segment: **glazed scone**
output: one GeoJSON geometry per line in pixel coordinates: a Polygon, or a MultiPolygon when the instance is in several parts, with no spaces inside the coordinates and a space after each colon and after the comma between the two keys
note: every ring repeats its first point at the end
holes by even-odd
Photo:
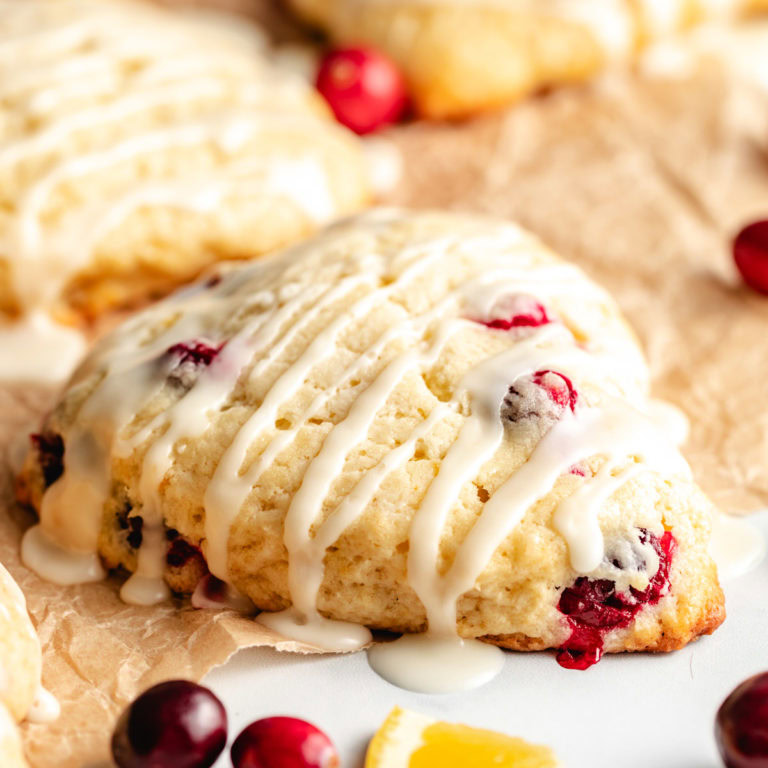
{"type": "Polygon", "coordinates": [[[37,507],[42,523],[26,534],[22,551],[26,564],[56,582],[99,577],[102,565],[134,573],[122,588],[128,601],[151,602],[173,592],[190,593],[209,572],[249,597],[263,612],[287,609],[303,630],[335,620],[400,632],[456,632],[520,650],[559,648],[570,658],[603,651],[670,650],[716,628],[723,619],[723,598],[708,546],[711,509],[679,453],[649,417],[648,373],[638,345],[609,295],[513,224],[462,215],[377,210],[339,224],[272,259],[224,272],[136,316],[94,348],[36,438],[18,484],[21,499],[37,507]],[[65,574],[43,556],[50,546],[72,561],[65,574]]]}
{"type": "Polygon", "coordinates": [[[41,658],[40,643],[26,610],[26,603],[21,590],[4,567],[0,564],[0,762],[4,767],[15,768],[26,764],[16,723],[26,718],[40,690],[41,658]]]}
{"type": "Polygon", "coordinates": [[[261,31],[244,20],[211,13],[171,11],[121,0],[29,0],[3,3],[0,42],[0,319],[40,307],[64,319],[90,318],[111,307],[129,305],[169,291],[217,260],[251,258],[304,236],[322,223],[363,206],[367,199],[367,180],[358,141],[330,118],[320,98],[304,81],[272,65],[261,31]]]}
{"type": "Polygon", "coordinates": [[[460,117],[505,105],[546,87],[584,81],[598,72],[611,60],[629,60],[650,41],[687,28],[704,19],[737,15],[768,8],[767,0],[287,0],[305,19],[324,28],[338,44],[370,44],[387,53],[398,63],[408,81],[417,110],[424,116],[436,118],[460,117]]]}

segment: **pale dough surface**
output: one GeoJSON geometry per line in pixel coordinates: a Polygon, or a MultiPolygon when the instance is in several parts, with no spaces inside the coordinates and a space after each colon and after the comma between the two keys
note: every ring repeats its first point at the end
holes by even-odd
{"type": "Polygon", "coordinates": [[[29,0],[1,3],[0,58],[0,314],[12,315],[39,308],[67,319],[90,318],[110,308],[147,301],[196,276],[204,268],[217,260],[253,258],[305,235],[322,223],[364,205],[368,196],[364,164],[357,140],[329,117],[322,101],[302,79],[273,65],[263,32],[245,19],[201,10],[173,11],[121,0],[29,0]]]}

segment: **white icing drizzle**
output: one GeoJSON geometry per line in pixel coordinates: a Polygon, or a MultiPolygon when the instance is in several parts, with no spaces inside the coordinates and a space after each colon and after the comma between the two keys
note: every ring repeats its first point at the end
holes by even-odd
{"type": "Polygon", "coordinates": [[[367,650],[370,667],[384,679],[398,687],[420,693],[443,694],[472,690],[489,682],[502,670],[505,658],[503,651],[498,647],[478,641],[459,638],[455,635],[435,636],[429,633],[406,635],[394,642],[377,644],[367,650]]]}
{"type": "MultiPolygon", "coordinates": [[[[334,510],[324,504],[350,453],[366,439],[380,411],[406,376],[428,373],[453,339],[505,306],[509,296],[525,294],[554,306],[580,300],[603,308],[608,299],[573,267],[537,260],[538,249],[517,228],[484,222],[472,235],[445,237],[430,235],[392,256],[354,244],[355,255],[336,265],[336,276],[281,286],[283,271],[302,265],[302,258],[335,243],[338,228],[276,260],[230,271],[213,287],[195,286],[138,316],[100,346],[75,375],[76,385],[94,381],[73,425],[65,435],[65,473],[44,495],[40,525],[62,545],[82,554],[95,552],[104,505],[110,494],[112,462],[146,446],[136,493],[144,523],[136,573],[123,587],[123,598],[148,603],[164,597],[164,480],[186,442],[204,435],[213,413],[225,407],[241,383],[271,381],[255,410],[238,426],[212,472],[203,497],[205,537],[201,545],[212,575],[230,583],[228,550],[231,528],[276,458],[295,441],[303,427],[356,380],[366,381],[308,464],[283,520],[292,608],[276,614],[262,614],[258,620],[282,634],[331,650],[356,650],[371,641],[367,628],[326,618],[318,609],[326,551],[369,507],[385,478],[411,460],[418,442],[448,417],[464,419],[411,523],[407,578],[426,610],[430,638],[439,638],[442,657],[472,656],[474,685],[498,671],[499,654],[474,641],[457,638],[457,600],[472,590],[499,546],[531,507],[546,496],[570,467],[591,457],[602,456],[602,467],[556,508],[555,525],[567,543],[573,569],[586,575],[599,567],[605,550],[598,517],[615,492],[645,471],[689,477],[689,469],[670,439],[643,411],[652,410],[645,396],[647,373],[638,351],[618,332],[584,343],[561,321],[521,331],[507,350],[482,360],[467,371],[448,400],[436,402],[426,417],[361,475],[334,510]],[[451,511],[462,490],[497,453],[506,433],[499,409],[511,383],[540,370],[559,370],[584,394],[573,414],[568,407],[522,464],[493,492],[447,568],[441,567],[440,542],[451,511]],[[387,306],[399,314],[279,429],[282,410],[317,368],[335,356],[341,339],[370,314],[387,306]],[[131,427],[136,415],[159,394],[176,361],[164,353],[172,344],[193,339],[224,347],[173,402],[139,429],[131,427]],[[482,249],[483,267],[418,311],[405,311],[398,302],[416,284],[435,275],[446,258],[467,259],[482,249]],[[222,337],[221,318],[242,311],[247,296],[256,311],[234,325],[235,332],[222,337]],[[287,366],[280,361],[298,342],[303,347],[287,366]],[[256,456],[251,455],[255,441],[267,436],[256,456]],[[584,392],[599,381],[599,398],[584,392]]],[[[403,640],[377,648],[371,662],[383,674],[398,664],[388,659],[409,657],[421,641],[403,640]]],[[[361,217],[362,227],[384,232],[399,214],[377,211],[361,217]]],[[[412,684],[420,691],[427,685],[425,678],[412,684]]]]}

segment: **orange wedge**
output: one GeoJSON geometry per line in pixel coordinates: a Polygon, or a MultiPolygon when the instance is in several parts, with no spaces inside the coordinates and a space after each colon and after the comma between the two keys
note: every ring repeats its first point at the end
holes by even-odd
{"type": "Polygon", "coordinates": [[[438,721],[421,714],[396,707],[392,710],[371,741],[366,756],[365,768],[557,768],[558,763],[550,748],[530,744],[521,739],[491,731],[438,721]]]}

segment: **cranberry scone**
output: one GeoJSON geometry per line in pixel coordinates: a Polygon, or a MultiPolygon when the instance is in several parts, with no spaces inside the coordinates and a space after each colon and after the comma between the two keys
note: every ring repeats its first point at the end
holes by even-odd
{"type": "Polygon", "coordinates": [[[216,260],[250,258],[302,237],[322,223],[363,206],[369,194],[358,141],[333,120],[314,91],[304,80],[273,65],[261,30],[242,19],[198,11],[172,12],[144,3],[115,0],[26,0],[2,3],[0,35],[0,319],[38,308],[68,320],[92,317],[110,308],[139,302],[171,290],[216,260]]]}
{"type": "Polygon", "coordinates": [[[0,564],[0,763],[6,768],[20,768],[27,765],[16,723],[26,718],[40,694],[41,656],[40,643],[27,613],[25,599],[20,589],[6,569],[0,564]]]}
{"type": "Polygon", "coordinates": [[[20,498],[38,509],[41,523],[24,536],[24,562],[46,578],[65,583],[99,578],[107,568],[132,573],[121,589],[125,600],[145,603],[192,591],[214,577],[275,615],[259,620],[327,649],[355,645],[334,639],[352,626],[479,638],[516,650],[558,648],[564,665],[587,665],[605,651],[672,650],[717,627],[723,619],[723,597],[708,549],[712,506],[692,480],[688,466],[652,415],[646,366],[635,339],[608,294],[513,224],[464,215],[375,210],[332,227],[271,259],[221,272],[135,316],[94,348],[34,440],[18,483],[20,498]]]}
{"type": "Polygon", "coordinates": [[[387,53],[397,62],[408,80],[416,107],[422,115],[435,118],[461,117],[510,103],[542,88],[584,81],[601,71],[609,60],[630,60],[650,41],[687,28],[704,19],[737,16],[768,7],[766,0],[287,0],[308,21],[324,28],[338,44],[370,44],[387,53]]]}

